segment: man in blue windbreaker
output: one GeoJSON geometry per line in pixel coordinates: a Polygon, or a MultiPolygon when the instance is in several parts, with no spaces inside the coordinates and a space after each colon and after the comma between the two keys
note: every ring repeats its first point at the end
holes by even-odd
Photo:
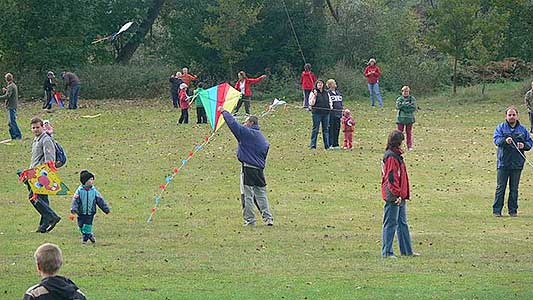
{"type": "Polygon", "coordinates": [[[511,106],[506,109],[506,121],[498,125],[494,132],[494,143],[498,146],[497,153],[497,184],[493,209],[493,215],[500,218],[504,202],[504,196],[507,184],[509,180],[508,212],[511,217],[517,217],[518,201],[518,189],[521,173],[525,160],[525,156],[524,151],[530,150],[533,145],[533,141],[530,136],[528,130],[518,122],[518,111],[516,107],[511,106]]]}
{"type": "Polygon", "coordinates": [[[255,226],[256,222],[255,215],[253,209],[255,203],[261,212],[264,223],[268,226],[273,226],[273,218],[270,210],[266,192],[266,182],[263,171],[265,167],[269,147],[269,143],[261,132],[258,123],[258,119],[255,115],[247,117],[243,125],[239,124],[232,115],[221,106],[218,109],[222,114],[229,128],[238,141],[237,158],[242,163],[241,176],[241,193],[244,222],[244,226],[255,226]]]}

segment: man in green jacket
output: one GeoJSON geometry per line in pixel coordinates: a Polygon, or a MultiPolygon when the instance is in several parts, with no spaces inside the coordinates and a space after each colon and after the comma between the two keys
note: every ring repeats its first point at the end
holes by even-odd
{"type": "Polygon", "coordinates": [[[5,104],[8,114],[8,120],[9,132],[12,140],[21,140],[22,136],[21,132],[17,124],[16,119],[16,113],[18,97],[18,89],[16,85],[13,80],[13,76],[10,72],[5,75],[5,79],[7,83],[7,87],[2,89],[3,95],[0,95],[0,99],[5,99],[5,104]]]}
{"type": "Polygon", "coordinates": [[[414,114],[417,108],[416,103],[416,98],[410,95],[410,90],[409,86],[403,86],[401,90],[402,92],[402,96],[398,97],[396,101],[396,108],[398,109],[397,122],[397,127],[399,131],[403,132],[405,128],[407,139],[406,137],[407,146],[409,151],[413,150],[412,139],[412,127],[415,122],[415,118],[414,114]]]}

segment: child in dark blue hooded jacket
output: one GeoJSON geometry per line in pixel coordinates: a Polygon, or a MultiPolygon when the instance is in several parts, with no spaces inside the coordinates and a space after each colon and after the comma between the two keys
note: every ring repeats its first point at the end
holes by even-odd
{"type": "Polygon", "coordinates": [[[93,243],[95,243],[95,238],[92,229],[93,220],[96,213],[96,205],[106,214],[110,213],[110,210],[103,198],[93,185],[94,183],[94,175],[86,170],[80,171],[80,180],[81,184],[76,191],[73,197],[72,203],[71,212],[78,215],[77,219],[80,230],[82,234],[82,243],[86,244],[89,239],[93,243]]]}

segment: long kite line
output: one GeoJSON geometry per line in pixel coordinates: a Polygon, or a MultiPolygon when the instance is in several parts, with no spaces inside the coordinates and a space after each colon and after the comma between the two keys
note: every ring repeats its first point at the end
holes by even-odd
{"type": "Polygon", "coordinates": [[[161,185],[160,186],[160,190],[158,194],[154,199],[155,203],[151,210],[151,213],[147,219],[147,223],[150,223],[155,213],[156,212],[162,196],[172,181],[177,175],[180,171],[187,163],[196,153],[204,148],[212,139],[215,136],[216,132],[212,132],[211,136],[205,137],[204,141],[202,144],[195,146],[194,150],[189,151],[187,158],[182,160],[180,167],[174,167],[172,174],[165,178],[166,183],[161,185]]]}

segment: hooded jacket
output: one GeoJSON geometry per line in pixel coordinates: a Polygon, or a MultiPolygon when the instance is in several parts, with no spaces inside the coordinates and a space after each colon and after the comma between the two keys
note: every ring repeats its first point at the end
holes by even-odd
{"type": "MultiPolygon", "coordinates": [[[[251,88],[249,87],[253,84],[259,83],[261,81],[267,76],[265,75],[263,75],[257,78],[247,78],[243,79],[244,83],[244,96],[251,97],[252,95],[251,88]]],[[[235,89],[238,89],[236,90],[241,91],[240,87],[241,81],[242,80],[238,80],[235,84],[235,89]]]]}
{"type": "Polygon", "coordinates": [[[88,186],[80,185],[73,196],[71,208],[71,212],[75,213],[79,215],[96,215],[96,205],[106,214],[110,212],[110,210],[107,204],[101,195],[94,186],[88,186]]]}
{"type": "Polygon", "coordinates": [[[80,290],[70,279],[60,276],[52,276],[45,278],[38,284],[29,288],[24,295],[24,300],[85,300],[86,298],[84,294],[80,290]]]}
{"type": "Polygon", "coordinates": [[[313,90],[317,78],[313,72],[311,71],[303,71],[301,75],[301,85],[303,90],[313,90]]]}
{"type": "Polygon", "coordinates": [[[266,160],[269,148],[269,143],[261,132],[258,125],[254,125],[250,128],[239,124],[229,112],[224,111],[223,116],[228,126],[238,142],[237,157],[240,162],[256,167],[260,169],[264,169],[266,164],[266,160]]]}
{"type": "Polygon", "coordinates": [[[382,190],[382,197],[384,201],[391,200],[391,198],[401,197],[403,199],[409,199],[410,195],[409,186],[409,180],[402,154],[403,154],[402,150],[398,148],[393,148],[385,152],[382,163],[382,180],[381,184],[382,190]]]}
{"type": "Polygon", "coordinates": [[[532,148],[533,142],[526,128],[520,124],[517,119],[515,126],[513,127],[506,121],[498,125],[495,130],[493,138],[496,146],[498,146],[497,153],[497,168],[510,169],[523,169],[523,167],[525,160],[522,154],[532,148]],[[511,137],[515,143],[520,142],[524,144],[524,148],[519,152],[513,144],[509,144],[505,141],[507,137],[511,137]]]}

